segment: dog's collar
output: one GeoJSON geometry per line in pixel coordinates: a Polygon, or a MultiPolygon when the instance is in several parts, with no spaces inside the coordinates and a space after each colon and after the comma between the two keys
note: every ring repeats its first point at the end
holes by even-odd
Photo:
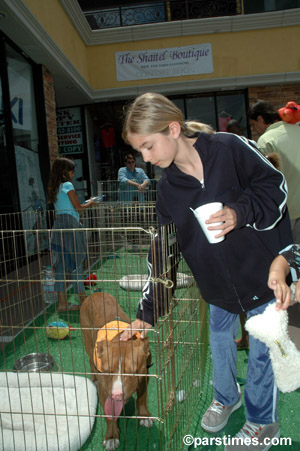
{"type": "MultiPolygon", "coordinates": [[[[96,368],[100,372],[102,372],[101,367],[101,360],[98,356],[97,351],[97,344],[104,340],[111,341],[118,335],[128,328],[128,323],[119,320],[115,320],[106,324],[100,329],[99,329],[97,333],[97,337],[94,348],[94,364],[96,368]]],[[[136,332],[135,336],[139,339],[141,335],[140,332],[136,332]]]]}

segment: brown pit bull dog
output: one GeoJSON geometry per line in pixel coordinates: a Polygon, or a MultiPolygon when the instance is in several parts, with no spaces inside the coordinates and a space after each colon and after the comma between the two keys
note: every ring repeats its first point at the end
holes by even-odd
{"type": "Polygon", "coordinates": [[[114,297],[109,294],[99,292],[92,294],[86,298],[81,307],[80,314],[80,322],[87,352],[89,359],[93,381],[97,381],[98,395],[106,416],[107,428],[103,445],[106,450],[115,450],[119,445],[119,430],[117,424],[117,420],[127,400],[136,392],[137,398],[138,416],[146,417],[139,421],[142,426],[152,427],[153,423],[150,412],[147,407],[147,397],[148,371],[151,361],[151,354],[148,339],[140,339],[135,336],[129,341],[119,341],[120,335],[131,321],[121,308],[114,297]]]}

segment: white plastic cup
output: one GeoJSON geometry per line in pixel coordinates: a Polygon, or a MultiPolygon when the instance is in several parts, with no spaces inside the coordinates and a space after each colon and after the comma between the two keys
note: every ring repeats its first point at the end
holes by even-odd
{"type": "Polygon", "coordinates": [[[207,238],[210,243],[216,243],[220,242],[224,240],[224,236],[215,239],[215,235],[219,234],[222,231],[214,230],[208,230],[208,226],[215,226],[223,224],[221,222],[210,224],[206,224],[205,221],[213,214],[223,209],[223,204],[220,202],[212,202],[199,207],[194,210],[190,208],[193,212],[201,227],[207,238]]]}

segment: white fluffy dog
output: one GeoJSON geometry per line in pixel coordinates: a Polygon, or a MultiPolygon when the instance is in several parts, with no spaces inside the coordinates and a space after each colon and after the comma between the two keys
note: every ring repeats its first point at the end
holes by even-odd
{"type": "Polygon", "coordinates": [[[255,338],[266,344],[269,348],[272,365],[275,379],[278,389],[282,392],[292,392],[300,387],[300,353],[293,342],[289,338],[287,329],[288,321],[288,315],[286,310],[275,310],[275,303],[268,306],[262,314],[256,315],[248,319],[245,325],[246,330],[255,338]]]}

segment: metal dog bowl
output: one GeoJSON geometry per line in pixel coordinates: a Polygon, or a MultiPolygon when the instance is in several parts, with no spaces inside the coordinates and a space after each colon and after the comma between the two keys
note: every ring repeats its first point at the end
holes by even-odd
{"type": "Polygon", "coordinates": [[[49,354],[45,353],[32,353],[23,356],[16,361],[13,368],[14,371],[37,372],[57,371],[58,368],[54,361],[53,357],[49,354]]]}

